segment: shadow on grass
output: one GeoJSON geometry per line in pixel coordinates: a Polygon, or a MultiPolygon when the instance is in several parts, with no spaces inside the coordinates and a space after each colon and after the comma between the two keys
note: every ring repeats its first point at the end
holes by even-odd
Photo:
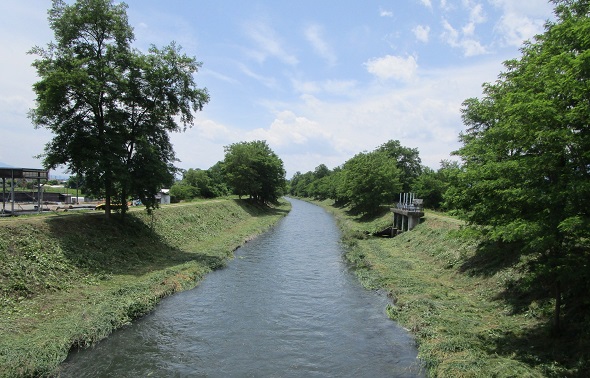
{"type": "Polygon", "coordinates": [[[59,244],[65,257],[75,266],[91,274],[124,274],[141,275],[154,270],[159,270],[191,261],[196,261],[203,265],[214,269],[224,266],[224,258],[202,254],[185,252],[167,243],[147,225],[131,214],[127,214],[124,223],[115,215],[109,221],[101,213],[81,215],[51,218],[47,220],[52,236],[59,244]]]}
{"type": "Polygon", "coordinates": [[[289,213],[289,210],[272,206],[267,205],[251,199],[234,199],[233,201],[251,216],[258,217],[285,215],[289,213]]]}
{"type": "Polygon", "coordinates": [[[479,244],[474,255],[466,259],[459,268],[459,271],[468,275],[489,278],[497,274],[510,268],[515,269],[509,276],[505,278],[503,290],[497,294],[493,299],[502,301],[509,305],[513,314],[524,313],[529,309],[529,305],[534,301],[548,301],[550,295],[543,277],[533,275],[527,272],[527,266],[521,261],[522,255],[522,247],[517,243],[488,242],[479,244]]]}
{"type": "Polygon", "coordinates": [[[492,242],[479,244],[474,255],[466,259],[460,267],[460,272],[472,275],[490,277],[503,270],[518,263],[521,255],[521,246],[516,244],[511,244],[492,242]]]}
{"type": "Polygon", "coordinates": [[[346,211],[346,215],[355,218],[355,221],[362,223],[369,223],[374,221],[377,219],[381,218],[385,215],[390,212],[390,206],[380,206],[377,210],[367,213],[360,210],[356,208],[352,208],[346,211]]]}
{"type": "Polygon", "coordinates": [[[562,321],[563,328],[560,334],[556,336],[552,324],[553,304],[550,278],[540,273],[534,275],[530,270],[534,260],[531,256],[523,256],[521,246],[516,243],[483,243],[478,246],[475,254],[464,261],[460,268],[461,272],[469,275],[491,277],[512,267],[513,269],[506,278],[503,290],[495,296],[494,300],[501,301],[510,307],[512,314],[521,314],[539,319],[537,325],[519,334],[508,331],[500,335],[483,337],[490,339],[484,344],[491,345],[490,353],[508,356],[540,369],[546,376],[561,377],[590,377],[590,332],[587,326],[589,320],[580,317],[581,313],[588,313],[587,309],[583,310],[564,307],[562,321]]]}
{"type": "Polygon", "coordinates": [[[588,335],[588,331],[579,329],[579,327],[570,327],[557,337],[552,334],[550,325],[542,324],[519,335],[508,332],[491,340],[487,344],[493,346],[489,353],[508,356],[541,370],[544,376],[553,377],[590,377],[590,343],[587,338],[581,337],[580,333],[588,335]]]}

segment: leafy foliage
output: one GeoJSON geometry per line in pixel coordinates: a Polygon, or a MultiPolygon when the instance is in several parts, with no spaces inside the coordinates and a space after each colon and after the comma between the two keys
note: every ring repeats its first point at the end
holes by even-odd
{"type": "Polygon", "coordinates": [[[361,153],[356,155],[345,163],[343,167],[343,177],[341,189],[351,205],[353,210],[365,213],[372,213],[378,210],[382,204],[393,203],[402,188],[402,184],[400,181],[400,172],[395,161],[381,151],[377,151],[370,153],[361,153]]]}
{"type": "Polygon", "coordinates": [[[233,189],[234,193],[240,196],[249,195],[252,199],[264,203],[271,202],[276,202],[280,196],[284,193],[286,183],[285,180],[285,172],[282,161],[270,148],[265,141],[253,141],[236,143],[225,147],[225,158],[223,162],[223,167],[227,182],[233,189]]]}
{"type": "Polygon", "coordinates": [[[417,198],[423,199],[426,207],[438,210],[440,209],[449,210],[453,209],[453,203],[446,201],[449,193],[453,192],[456,185],[456,176],[460,173],[461,169],[458,162],[453,161],[443,160],[439,169],[436,171],[428,167],[423,167],[420,175],[413,182],[411,191],[415,193],[417,198]]]}
{"type": "Polygon", "coordinates": [[[201,65],[193,58],[180,53],[180,48],[173,43],[161,49],[152,46],[147,55],[132,49],[133,33],[127,19],[125,3],[115,4],[110,0],[79,0],[70,6],[60,0],[55,0],[49,14],[50,26],[55,33],[56,43],[50,43],[46,49],[35,47],[30,52],[39,56],[34,65],[41,80],[32,86],[36,94],[36,106],[29,114],[35,126],[49,128],[55,137],[45,146],[44,165],[49,168],[64,164],[71,172],[85,176],[86,190],[91,194],[105,197],[107,216],[110,211],[111,197],[118,194],[123,204],[129,195],[141,199],[148,209],[156,207],[155,194],[160,187],[170,185],[173,178],[175,156],[167,133],[183,130],[193,122],[193,111],[199,111],[209,99],[207,91],[196,87],[193,76],[201,65]]]}
{"type": "Polygon", "coordinates": [[[583,1],[556,1],[557,22],[547,24],[545,33],[523,47],[521,58],[505,62],[506,70],[495,83],[484,85],[484,99],[469,99],[464,102],[463,118],[468,130],[460,136],[464,146],[456,152],[464,161],[464,169],[453,199],[464,210],[464,217],[474,227],[482,231],[489,239],[505,243],[520,243],[520,252],[532,255],[529,271],[533,283],[553,296],[555,301],[554,326],[559,329],[563,309],[566,316],[590,309],[589,285],[590,279],[590,204],[590,137],[589,128],[590,100],[588,86],[590,75],[590,3],[583,1]]]}
{"type": "Polygon", "coordinates": [[[208,198],[213,198],[227,195],[229,192],[222,173],[221,172],[220,163],[218,163],[208,170],[194,169],[189,169],[183,173],[183,177],[181,181],[174,184],[171,188],[171,195],[180,200],[189,200],[197,197],[208,198]]]}
{"type": "Polygon", "coordinates": [[[369,214],[378,211],[381,205],[393,203],[398,193],[407,188],[420,176],[422,171],[418,150],[401,146],[400,142],[392,139],[371,152],[364,152],[358,154],[344,163],[341,167],[337,167],[331,171],[323,164],[319,165],[314,171],[305,173],[297,172],[290,181],[290,193],[297,196],[313,198],[317,200],[334,199],[338,205],[350,205],[353,211],[369,214]]]}
{"type": "Polygon", "coordinates": [[[418,149],[405,147],[397,140],[390,140],[378,148],[377,151],[384,152],[387,156],[395,161],[397,168],[401,170],[400,178],[402,181],[402,190],[405,192],[409,192],[411,188],[413,181],[417,179],[421,173],[422,169],[421,162],[418,149]]]}

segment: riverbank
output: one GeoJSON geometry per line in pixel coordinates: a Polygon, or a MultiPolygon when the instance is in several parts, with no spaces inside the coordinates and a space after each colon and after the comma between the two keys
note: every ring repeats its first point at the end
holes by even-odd
{"type": "Polygon", "coordinates": [[[512,251],[496,251],[492,254],[485,254],[478,250],[479,240],[458,237],[461,221],[440,213],[427,212],[424,222],[411,231],[393,238],[371,237],[367,235],[379,231],[391,224],[391,213],[386,209],[380,216],[369,219],[348,214],[347,209],[335,207],[331,201],[319,203],[336,216],[343,231],[343,238],[348,247],[347,258],[355,267],[355,272],[365,287],[385,289],[391,295],[392,305],[388,306],[388,314],[416,337],[420,358],[432,377],[543,377],[584,376],[589,371],[584,359],[588,345],[580,334],[569,334],[557,339],[551,337],[549,327],[552,304],[543,300],[528,302],[513,295],[507,288],[508,283],[518,281],[524,260],[513,265],[512,251]]]}
{"type": "Polygon", "coordinates": [[[34,216],[0,220],[0,282],[2,289],[0,300],[0,376],[33,376],[56,374],[58,365],[66,358],[69,348],[89,346],[136,318],[149,312],[164,296],[194,287],[211,270],[222,267],[240,245],[269,228],[289,211],[290,206],[286,201],[273,208],[262,207],[238,200],[214,200],[169,206],[156,210],[152,218],[142,211],[129,212],[124,224],[115,218],[108,223],[102,214],[93,212],[80,214],[61,213],[51,216],[34,216]]]}

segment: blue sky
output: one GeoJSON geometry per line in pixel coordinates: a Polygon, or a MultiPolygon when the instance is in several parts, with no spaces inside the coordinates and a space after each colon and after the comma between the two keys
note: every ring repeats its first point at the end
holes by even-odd
{"type": "MultiPolygon", "coordinates": [[[[460,116],[461,103],[467,98],[481,96],[481,84],[495,80],[503,68],[502,61],[517,57],[523,41],[543,31],[543,23],[552,17],[552,6],[545,0],[350,0],[248,1],[128,0],[128,16],[136,37],[134,47],[146,51],[151,43],[160,47],[174,40],[182,46],[184,52],[202,62],[202,68],[195,78],[199,87],[207,87],[212,99],[196,117],[194,126],[185,133],[174,134],[172,138],[181,168],[208,168],[224,157],[223,147],[240,141],[265,140],[283,161],[289,178],[297,171],[306,172],[323,163],[333,169],[359,152],[372,150],[389,140],[397,138],[405,147],[418,148],[423,164],[437,169],[441,159],[450,159],[450,152],[459,147],[458,136],[463,127],[460,116]]],[[[38,78],[31,64],[35,57],[25,54],[34,45],[45,46],[54,38],[47,21],[47,9],[52,5],[50,0],[3,0],[0,4],[0,39],[3,47],[0,63],[0,161],[15,166],[38,168],[42,163],[33,157],[41,152],[52,134],[43,128],[35,130],[27,116],[27,110],[35,106],[32,85],[38,78]]]]}

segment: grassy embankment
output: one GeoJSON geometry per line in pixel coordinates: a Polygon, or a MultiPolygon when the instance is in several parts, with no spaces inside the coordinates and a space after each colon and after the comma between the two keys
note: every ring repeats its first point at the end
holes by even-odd
{"type": "Polygon", "coordinates": [[[387,211],[374,219],[365,219],[351,215],[344,209],[333,207],[330,201],[321,204],[332,211],[339,220],[345,243],[350,246],[347,257],[355,266],[357,275],[367,288],[385,288],[391,295],[393,304],[388,309],[388,315],[415,335],[419,349],[419,356],[432,377],[497,377],[586,376],[589,367],[583,360],[589,346],[582,335],[568,334],[559,339],[553,339],[547,326],[551,315],[552,304],[548,301],[530,302],[511,293],[507,288],[521,277],[521,269],[525,261],[515,262],[516,254],[508,250],[497,250],[490,254],[482,251],[477,240],[458,238],[457,231],[463,223],[453,218],[432,212],[426,212],[425,221],[412,231],[404,233],[394,238],[367,237],[367,233],[375,232],[391,225],[391,214],[387,211]]]}
{"type": "Polygon", "coordinates": [[[162,297],[196,286],[205,274],[224,265],[235,249],[249,239],[265,230],[288,212],[289,204],[285,202],[273,208],[255,206],[245,201],[231,200],[217,200],[167,206],[156,211],[153,219],[142,211],[130,212],[123,225],[117,218],[107,222],[101,213],[74,214],[70,212],[51,216],[32,216],[0,220],[0,376],[30,376],[55,374],[71,347],[87,346],[105,337],[115,329],[150,311],[162,297]]]}

